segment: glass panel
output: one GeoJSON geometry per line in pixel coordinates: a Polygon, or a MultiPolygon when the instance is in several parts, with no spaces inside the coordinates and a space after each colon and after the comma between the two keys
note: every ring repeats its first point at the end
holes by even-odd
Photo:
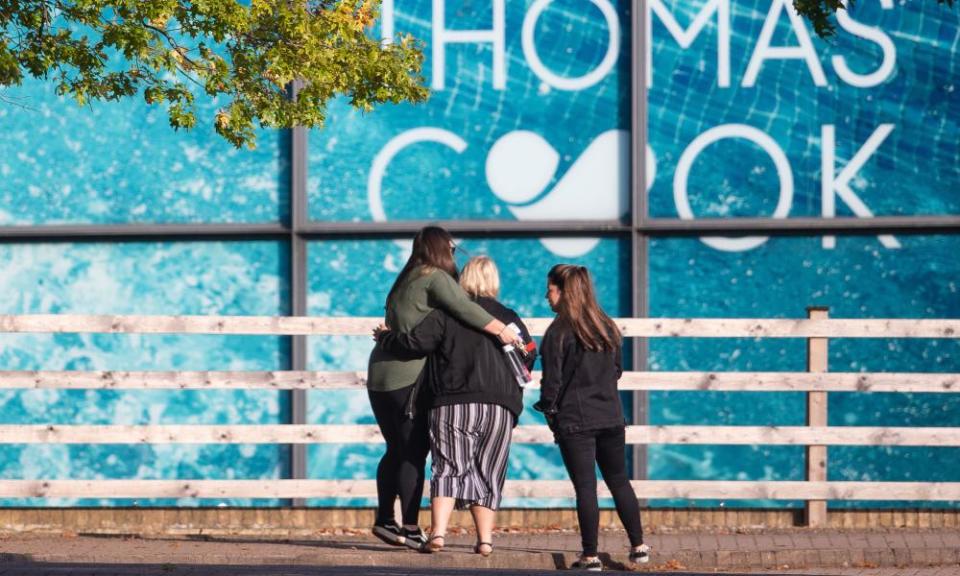
{"type": "MultiPolygon", "coordinates": [[[[273,242],[162,243],[0,245],[0,260],[3,264],[2,314],[58,313],[127,314],[276,315],[286,314],[288,253],[285,245],[273,242]]],[[[264,336],[61,334],[1,335],[0,363],[8,370],[272,370],[288,367],[289,347],[282,338],[264,336]]],[[[288,468],[287,447],[272,445],[111,445],[1,444],[0,449],[0,475],[5,478],[86,479],[184,479],[279,478],[288,468]]],[[[0,390],[0,417],[5,424],[275,424],[287,422],[289,410],[286,394],[266,390],[232,391],[0,390]]],[[[110,500],[106,499],[56,500],[0,500],[3,506],[74,505],[277,505],[272,500],[110,500]]]]}
{"type": "MultiPolygon", "coordinates": [[[[406,260],[409,249],[388,240],[342,240],[310,243],[309,250],[310,314],[320,316],[382,316],[385,298],[394,279],[406,260]]],[[[462,266],[465,262],[462,252],[474,255],[487,254],[494,258],[500,271],[502,285],[501,300],[524,317],[548,317],[552,315],[544,298],[546,271],[560,259],[536,239],[464,239],[456,250],[462,266]]],[[[588,266],[594,275],[601,304],[611,315],[628,315],[630,310],[629,241],[578,239],[594,247],[580,258],[562,260],[588,266]]],[[[313,445],[309,449],[309,478],[374,478],[377,465],[383,453],[383,445],[329,445],[313,445]]],[[[308,392],[308,423],[375,424],[366,394],[361,391],[308,392]]],[[[365,370],[373,342],[369,336],[310,338],[310,370],[365,370]]],[[[562,479],[567,477],[555,445],[517,445],[512,446],[508,466],[508,479],[562,479]]],[[[526,407],[519,420],[519,424],[543,424],[542,417],[530,408],[540,395],[531,390],[525,397],[526,407]]],[[[314,505],[372,505],[362,500],[327,499],[310,501],[314,505]]],[[[532,503],[517,501],[509,505],[528,505],[532,503]]]]}
{"type": "Polygon", "coordinates": [[[21,87],[5,89],[4,101],[20,103],[0,105],[0,123],[4,130],[0,140],[0,225],[75,223],[103,224],[140,222],[163,223],[213,222],[277,222],[287,217],[289,201],[285,135],[275,131],[259,130],[257,150],[237,150],[214,132],[211,119],[222,103],[197,94],[197,126],[191,131],[174,131],[169,125],[163,106],[149,106],[138,98],[79,107],[73,100],[56,96],[52,82],[27,81],[21,87]]]}
{"type": "MultiPolygon", "coordinates": [[[[832,318],[959,318],[960,302],[956,296],[960,263],[955,256],[960,246],[960,236],[900,236],[901,250],[884,249],[875,237],[840,237],[835,250],[823,250],[820,238],[772,238],[755,250],[734,253],[716,250],[693,238],[652,240],[650,256],[650,313],[657,317],[805,317],[807,306],[829,306],[832,318]]],[[[682,478],[798,480],[804,478],[803,449],[788,447],[661,446],[651,448],[650,475],[654,478],[682,478]]],[[[806,366],[805,341],[798,339],[651,339],[651,370],[804,371],[806,366]]],[[[650,393],[651,424],[803,425],[806,417],[803,393],[657,393],[650,393]]],[[[956,340],[914,339],[830,339],[830,370],[841,372],[960,372],[960,343],[956,340]]],[[[954,394],[829,394],[829,420],[831,426],[960,426],[960,397],[954,394]]],[[[960,460],[960,450],[952,448],[829,448],[829,479],[905,480],[905,465],[913,481],[960,481],[960,468],[942,463],[960,460]]]]}
{"type": "Polygon", "coordinates": [[[425,42],[425,77],[433,90],[428,104],[385,106],[365,115],[352,110],[342,101],[331,107],[326,128],[311,134],[309,160],[310,217],[315,220],[369,221],[417,219],[618,219],[628,212],[630,98],[628,1],[605,1],[594,4],[569,0],[530,3],[502,2],[474,5],[456,0],[442,2],[446,16],[440,24],[429,0],[413,0],[385,10],[385,20],[395,23],[395,33],[410,33],[425,42]],[[453,38],[458,30],[493,30],[493,6],[505,9],[503,24],[490,34],[491,41],[459,42],[453,38]],[[522,29],[531,26],[531,45],[523,48],[522,29]]]}
{"type": "Polygon", "coordinates": [[[807,24],[789,15],[786,2],[761,0],[721,1],[651,0],[652,74],[648,97],[649,141],[655,161],[655,176],[650,194],[650,215],[664,217],[726,218],[752,216],[815,217],[832,213],[828,205],[835,202],[837,216],[960,214],[960,152],[956,146],[960,101],[955,95],[959,13],[932,2],[851,2],[848,12],[842,12],[837,35],[826,41],[815,37],[807,24]],[[783,46],[792,56],[772,53],[783,46]]]}

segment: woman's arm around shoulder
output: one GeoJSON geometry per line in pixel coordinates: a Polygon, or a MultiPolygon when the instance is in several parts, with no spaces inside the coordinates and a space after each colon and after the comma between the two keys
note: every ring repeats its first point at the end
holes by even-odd
{"type": "Polygon", "coordinates": [[[421,354],[429,354],[438,348],[446,333],[446,316],[443,310],[434,310],[425,317],[409,333],[403,333],[393,330],[387,330],[379,334],[377,339],[379,344],[387,351],[396,354],[411,352],[421,354]]]}
{"type": "Polygon", "coordinates": [[[472,300],[454,279],[444,272],[437,270],[432,273],[431,281],[427,288],[433,307],[444,309],[452,316],[472,327],[497,337],[504,344],[517,342],[519,338],[511,330],[507,330],[505,324],[498,319],[494,317],[472,300]]]}
{"type": "Polygon", "coordinates": [[[431,280],[426,288],[431,301],[430,304],[435,307],[441,308],[457,319],[477,329],[482,329],[496,319],[470,298],[458,283],[449,275],[441,270],[436,270],[431,273],[431,280]]]}

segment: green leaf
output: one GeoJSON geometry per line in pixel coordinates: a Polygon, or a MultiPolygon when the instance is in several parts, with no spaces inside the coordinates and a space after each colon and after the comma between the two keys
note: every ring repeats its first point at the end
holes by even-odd
{"type": "Polygon", "coordinates": [[[55,81],[58,93],[71,96],[81,105],[94,100],[114,100],[140,94],[148,105],[166,105],[171,127],[188,130],[196,125],[194,95],[201,92],[227,103],[212,119],[216,132],[236,146],[255,146],[257,128],[322,127],[330,99],[345,95],[365,111],[385,102],[423,102],[428,93],[421,75],[422,47],[408,40],[388,47],[368,35],[380,5],[373,0],[252,0],[248,5],[234,0],[79,0],[62,3],[56,20],[51,15],[51,4],[42,0],[21,0],[11,4],[0,1],[0,73],[0,85],[18,84],[24,75],[55,81]],[[289,97],[289,85],[298,78],[305,86],[296,100],[289,97]],[[126,63],[119,69],[113,64],[118,58],[126,63]],[[14,44],[8,38],[23,39],[14,44]]]}

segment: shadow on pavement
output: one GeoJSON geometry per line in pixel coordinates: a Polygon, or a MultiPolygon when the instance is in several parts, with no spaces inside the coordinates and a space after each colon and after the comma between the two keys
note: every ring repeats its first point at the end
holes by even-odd
{"type": "MultiPolygon", "coordinates": [[[[241,576],[345,576],[349,575],[380,576],[396,576],[449,575],[458,576],[515,574],[525,576],[541,576],[554,575],[558,570],[568,571],[562,554],[557,554],[558,569],[553,571],[513,569],[508,570],[496,569],[405,568],[361,566],[326,566],[284,565],[252,566],[195,564],[191,565],[177,564],[114,564],[29,562],[10,554],[0,555],[0,575],[35,576],[241,576]]],[[[708,576],[708,573],[679,571],[657,572],[644,570],[640,573],[650,576],[708,576]]],[[[604,562],[604,571],[628,571],[618,562],[608,562],[608,557],[604,562]]],[[[746,576],[750,575],[723,572],[727,576],[746,576]]],[[[779,576],[791,576],[782,572],[779,576]]]]}

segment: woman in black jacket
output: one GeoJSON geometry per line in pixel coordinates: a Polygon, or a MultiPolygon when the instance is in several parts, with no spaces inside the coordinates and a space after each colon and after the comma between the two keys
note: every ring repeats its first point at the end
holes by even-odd
{"type": "MultiPolygon", "coordinates": [[[[386,350],[429,354],[424,370],[420,393],[431,394],[430,437],[432,460],[431,498],[432,529],[429,540],[421,549],[424,553],[442,550],[449,517],[454,508],[471,510],[477,529],[476,553],[486,556],[493,552],[492,533],[495,513],[500,503],[512,430],[522,410],[522,389],[506,361],[501,343],[496,339],[465,324],[441,309],[435,309],[408,333],[386,330],[378,331],[378,342],[386,350]]],[[[498,302],[499,276],[493,261],[486,257],[475,257],[462,270],[460,282],[465,291],[492,316],[505,324],[516,324],[525,342],[532,342],[528,331],[516,313],[498,302]]],[[[528,370],[533,364],[536,350],[531,348],[525,359],[528,370]]]]}
{"type": "Polygon", "coordinates": [[[639,506],[626,472],[625,459],[625,424],[617,383],[622,373],[620,332],[616,324],[598,307],[588,270],[583,266],[556,265],[548,273],[546,298],[557,316],[546,332],[542,344],[542,361],[543,375],[540,400],[534,407],[546,413],[564,462],[575,488],[578,520],[582,539],[582,554],[573,567],[594,571],[603,569],[597,554],[599,519],[595,463],[612,494],[618,514],[627,532],[631,545],[630,560],[635,563],[648,562],[648,547],[644,545],[639,506]]]}

